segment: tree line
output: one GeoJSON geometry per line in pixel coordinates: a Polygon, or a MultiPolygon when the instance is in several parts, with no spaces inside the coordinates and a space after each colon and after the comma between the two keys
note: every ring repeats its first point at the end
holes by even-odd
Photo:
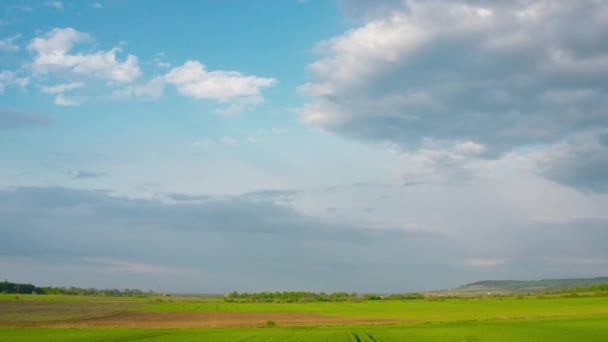
{"type": "Polygon", "coordinates": [[[570,293],[593,292],[608,292],[608,283],[601,283],[603,284],[598,284],[585,287],[566,288],[554,290],[545,291],[546,294],[553,294],[570,293]]]}
{"type": "Polygon", "coordinates": [[[235,291],[225,295],[224,300],[227,302],[290,302],[303,302],[350,301],[373,300],[394,300],[417,299],[422,299],[426,297],[421,293],[409,293],[384,295],[366,294],[360,295],[356,293],[336,292],[332,293],[299,291],[267,292],[249,293],[240,293],[235,291]]]}
{"type": "Polygon", "coordinates": [[[6,280],[0,283],[0,293],[11,294],[26,294],[55,295],[94,296],[139,297],[146,296],[146,293],[137,289],[125,289],[121,290],[117,289],[101,289],[91,288],[67,287],[53,287],[51,286],[39,287],[32,284],[24,283],[13,283],[6,280]]]}

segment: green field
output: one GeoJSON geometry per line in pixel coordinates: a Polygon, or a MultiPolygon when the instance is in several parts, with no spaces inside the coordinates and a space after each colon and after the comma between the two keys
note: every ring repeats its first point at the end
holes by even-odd
{"type": "Polygon", "coordinates": [[[32,328],[0,328],[0,339],[10,341],[133,341],[137,340],[156,341],[362,341],[605,341],[608,337],[608,317],[582,319],[564,319],[521,321],[434,323],[407,325],[292,328],[217,329],[176,329],[170,330],[148,329],[54,329],[32,328]]]}
{"type": "Polygon", "coordinates": [[[167,299],[49,296],[20,296],[20,300],[15,300],[15,295],[0,296],[0,341],[169,341],[604,341],[608,340],[608,297],[554,298],[492,298],[388,301],[288,303],[226,303],[207,298],[173,298],[167,299]],[[312,313],[334,317],[399,319],[404,323],[375,325],[322,326],[289,327],[285,326],[249,328],[177,328],[173,329],[112,327],[108,328],[69,328],[44,326],[50,322],[77,321],[97,316],[110,316],[118,312],[161,313],[218,312],[280,313],[291,312],[312,313]]]}
{"type": "Polygon", "coordinates": [[[161,303],[143,307],[135,310],[142,311],[169,312],[200,311],[246,312],[314,312],[334,316],[360,318],[393,318],[416,321],[442,321],[539,318],[595,315],[608,314],[608,297],[589,297],[587,298],[552,298],[546,299],[528,298],[524,299],[504,298],[447,299],[443,300],[368,301],[359,303],[339,302],[287,303],[283,304],[267,303],[211,303],[179,302],[161,303]]]}

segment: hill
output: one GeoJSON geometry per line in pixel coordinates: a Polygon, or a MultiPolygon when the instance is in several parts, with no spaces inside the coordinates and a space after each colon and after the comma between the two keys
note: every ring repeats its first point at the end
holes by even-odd
{"type": "Polygon", "coordinates": [[[563,289],[572,289],[589,287],[595,285],[608,283],[608,277],[597,277],[595,278],[561,279],[548,279],[524,281],[520,280],[485,280],[464,285],[460,287],[440,292],[444,292],[460,294],[499,293],[525,293],[549,291],[553,291],[563,289]]]}

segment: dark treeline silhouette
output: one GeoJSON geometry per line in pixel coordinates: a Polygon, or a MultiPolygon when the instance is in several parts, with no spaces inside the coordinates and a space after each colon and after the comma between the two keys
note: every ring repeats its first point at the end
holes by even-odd
{"type": "Polygon", "coordinates": [[[5,280],[4,282],[0,282],[0,293],[17,294],[42,294],[44,293],[42,289],[31,284],[26,284],[12,283],[5,280]]]}
{"type": "Polygon", "coordinates": [[[32,284],[23,284],[10,282],[6,281],[0,282],[0,293],[16,294],[67,295],[107,296],[132,296],[141,297],[147,295],[143,291],[136,289],[125,289],[121,290],[117,289],[101,289],[89,288],[67,287],[53,287],[49,286],[43,287],[38,287],[32,284]]]}

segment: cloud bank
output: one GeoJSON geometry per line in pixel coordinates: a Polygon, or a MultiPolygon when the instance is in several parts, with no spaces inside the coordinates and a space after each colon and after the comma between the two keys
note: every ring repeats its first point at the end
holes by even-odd
{"type": "MultiPolygon", "coordinates": [[[[461,146],[461,152],[477,158],[499,158],[507,152],[527,147],[540,145],[552,150],[572,136],[608,128],[608,77],[608,48],[596,42],[608,40],[608,2],[591,0],[574,2],[538,1],[416,1],[344,1],[340,3],[346,13],[364,22],[362,26],[317,44],[316,50],[323,56],[308,66],[310,81],[300,87],[300,91],[313,99],[300,110],[302,122],[353,139],[375,142],[390,142],[409,152],[425,148],[429,143],[461,146]]],[[[566,172],[562,167],[566,160],[558,149],[554,162],[546,163],[544,167],[563,169],[544,172],[548,178],[569,186],[574,185],[591,173],[600,172],[600,164],[587,163],[579,172],[572,168],[566,172]]],[[[606,187],[606,179],[594,178],[601,184],[593,188],[602,192],[606,187]]]]}
{"type": "Polygon", "coordinates": [[[59,188],[19,188],[0,191],[0,223],[4,239],[0,240],[0,261],[6,273],[17,274],[19,265],[31,271],[42,264],[47,270],[40,273],[45,282],[91,286],[115,285],[119,282],[128,287],[150,288],[155,282],[173,290],[190,291],[268,290],[291,289],[369,291],[405,291],[455,285],[487,277],[489,270],[494,277],[559,276],[565,274],[592,275],[608,266],[599,262],[608,259],[603,243],[608,237],[607,222],[602,220],[538,224],[534,227],[523,225],[504,232],[480,232],[459,238],[421,231],[406,231],[389,227],[371,229],[354,225],[334,224],[302,214],[287,205],[279,204],[285,196],[292,196],[293,192],[268,190],[228,197],[169,195],[170,203],[159,200],[136,200],[112,196],[105,192],[59,188]]]}

